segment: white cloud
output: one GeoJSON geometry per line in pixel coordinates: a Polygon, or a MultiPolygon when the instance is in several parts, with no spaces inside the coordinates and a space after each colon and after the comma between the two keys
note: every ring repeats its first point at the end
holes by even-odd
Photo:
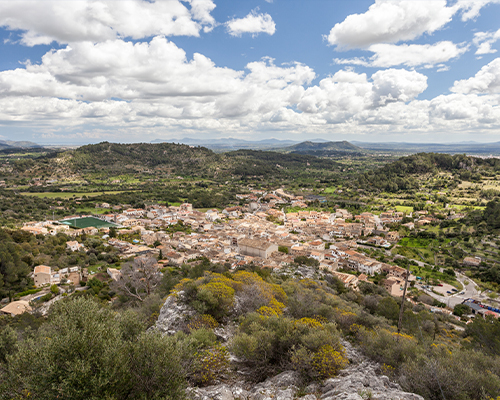
{"type": "Polygon", "coordinates": [[[429,44],[419,45],[415,44],[407,45],[376,44],[369,47],[369,51],[376,53],[372,58],[372,65],[378,67],[388,67],[402,65],[413,67],[421,65],[428,65],[433,66],[450,60],[458,57],[467,51],[467,46],[459,46],[449,41],[444,41],[433,44],[429,44]]]}
{"type": "Polygon", "coordinates": [[[500,0],[458,0],[455,7],[462,10],[462,21],[466,21],[468,20],[478,18],[481,8],[489,4],[496,3],[500,3],[500,0]]]}
{"type": "Polygon", "coordinates": [[[190,8],[186,7],[180,0],[147,1],[141,0],[120,0],[119,2],[106,0],[73,0],[69,1],[49,0],[17,0],[15,1],[0,1],[0,25],[9,30],[21,30],[21,43],[30,46],[41,44],[48,44],[54,41],[61,43],[67,43],[81,41],[88,41],[95,42],[115,39],[119,37],[129,37],[137,39],[158,35],[164,35],[169,36],[176,35],[199,36],[200,29],[211,30],[215,23],[214,18],[209,13],[216,7],[212,0],[188,0],[184,2],[190,4],[190,8]]]}
{"type": "Polygon", "coordinates": [[[497,32],[475,32],[473,42],[478,48],[475,54],[477,55],[492,54],[497,52],[497,50],[490,47],[500,39],[500,28],[497,32]]]}
{"type": "Polygon", "coordinates": [[[491,93],[489,94],[500,93],[500,58],[496,58],[488,64],[482,67],[480,71],[477,72],[475,76],[464,80],[456,81],[451,89],[452,92],[465,94],[474,93],[491,93]]]}
{"type": "Polygon", "coordinates": [[[490,3],[497,2],[499,0],[461,0],[448,7],[446,0],[376,0],[364,14],[351,14],[342,22],[336,24],[331,30],[327,38],[329,44],[336,45],[339,49],[352,48],[365,48],[378,43],[395,43],[415,39],[424,34],[430,34],[441,29],[450,22],[452,18],[457,12],[462,11],[462,20],[466,20],[477,17],[481,8],[490,3]]]}
{"type": "Polygon", "coordinates": [[[418,45],[414,44],[410,45],[375,44],[370,46],[367,50],[375,54],[367,60],[364,58],[342,59],[333,59],[336,64],[348,64],[365,66],[370,67],[380,67],[384,68],[402,65],[413,67],[424,65],[427,67],[431,67],[458,57],[467,51],[468,46],[460,46],[448,41],[444,41],[433,44],[418,45]]]}
{"type": "Polygon", "coordinates": [[[376,43],[394,43],[404,40],[412,40],[425,33],[431,33],[441,28],[449,22],[456,10],[446,6],[446,0],[413,1],[403,0],[394,1],[378,0],[363,14],[354,14],[349,16],[342,22],[337,24],[332,28],[328,37],[328,42],[341,48],[364,48],[376,43]]]}
{"type": "MultiPolygon", "coordinates": [[[[282,131],[290,135],[314,131],[316,135],[332,133],[361,134],[377,131],[402,134],[407,131],[415,132],[491,129],[500,123],[499,98],[490,81],[479,95],[470,90],[430,100],[418,100],[418,96],[427,89],[427,77],[420,72],[401,69],[382,70],[370,75],[343,69],[313,85],[316,75],[311,68],[304,64],[275,65],[272,59],[250,62],[243,71],[218,67],[206,56],[196,53],[191,57],[165,37],[160,36],[143,43],[134,43],[116,39],[100,43],[76,42],[63,49],[49,52],[43,56],[40,64],[0,72],[0,122],[12,124],[34,125],[51,138],[68,131],[77,136],[95,132],[96,138],[124,141],[151,138],[168,132],[175,136],[200,130],[234,136],[255,135],[259,132],[282,131]]],[[[495,64],[490,63],[485,74],[497,71],[495,64]]]]}
{"type": "Polygon", "coordinates": [[[228,33],[233,36],[240,36],[244,33],[250,33],[253,35],[260,33],[265,33],[271,35],[275,33],[276,28],[275,23],[270,15],[266,13],[258,13],[255,9],[246,16],[246,17],[238,19],[232,19],[226,23],[228,33]]]}

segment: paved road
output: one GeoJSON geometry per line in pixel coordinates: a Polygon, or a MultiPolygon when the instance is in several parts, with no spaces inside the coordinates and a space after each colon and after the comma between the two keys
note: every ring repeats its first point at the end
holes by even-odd
{"type": "Polygon", "coordinates": [[[422,289],[427,294],[441,302],[446,304],[448,307],[453,308],[458,304],[460,304],[466,299],[473,297],[483,297],[479,291],[477,284],[468,278],[464,275],[457,273],[457,280],[461,282],[465,289],[458,293],[445,296],[438,295],[431,291],[426,289],[422,289]],[[466,281],[470,282],[466,285],[464,284],[466,281]],[[459,294],[464,293],[465,294],[459,294]]]}

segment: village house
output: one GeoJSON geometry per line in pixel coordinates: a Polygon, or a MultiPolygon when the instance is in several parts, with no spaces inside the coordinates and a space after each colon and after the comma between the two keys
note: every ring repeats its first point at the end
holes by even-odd
{"type": "Polygon", "coordinates": [[[398,296],[398,297],[403,295],[403,290],[404,280],[396,277],[394,276],[389,276],[388,278],[382,281],[382,283],[385,289],[393,296],[398,296]]]}
{"type": "Polygon", "coordinates": [[[83,244],[76,241],[69,241],[67,242],[66,243],[66,247],[72,251],[79,251],[81,248],[82,250],[84,249],[84,245],[83,244]]]}
{"type": "Polygon", "coordinates": [[[51,268],[52,267],[41,265],[35,267],[33,276],[34,278],[34,282],[36,287],[40,287],[51,283],[51,277],[52,273],[51,268]]]}
{"type": "Polygon", "coordinates": [[[19,301],[14,301],[10,303],[1,309],[0,308],[0,313],[7,314],[7,315],[16,316],[21,314],[25,312],[30,312],[31,310],[31,306],[30,306],[28,301],[22,300],[17,300],[19,301]]]}
{"type": "Polygon", "coordinates": [[[395,242],[399,241],[400,237],[399,233],[396,231],[389,231],[386,235],[386,239],[391,242],[395,242]]]}

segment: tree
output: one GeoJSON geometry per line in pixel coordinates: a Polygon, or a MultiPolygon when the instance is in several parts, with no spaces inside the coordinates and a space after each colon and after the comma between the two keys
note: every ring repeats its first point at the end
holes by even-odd
{"type": "Polygon", "coordinates": [[[288,254],[289,252],[289,250],[287,246],[279,246],[278,249],[278,251],[283,253],[288,254]]]}
{"type": "Polygon", "coordinates": [[[453,314],[458,316],[460,317],[464,315],[470,314],[471,310],[469,306],[465,304],[458,304],[454,306],[453,314]]]}
{"type": "Polygon", "coordinates": [[[57,285],[56,284],[52,284],[54,285],[51,285],[50,289],[51,293],[53,293],[55,295],[59,294],[59,289],[57,285]]]}
{"type": "Polygon", "coordinates": [[[151,294],[161,281],[161,275],[159,271],[157,261],[155,258],[147,257],[137,257],[132,265],[130,264],[125,264],[121,270],[121,278],[113,284],[114,288],[121,293],[126,296],[142,302],[145,298],[151,294]]]}

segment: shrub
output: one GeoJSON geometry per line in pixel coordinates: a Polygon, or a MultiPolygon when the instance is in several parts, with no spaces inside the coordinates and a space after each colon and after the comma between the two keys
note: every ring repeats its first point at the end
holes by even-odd
{"type": "Polygon", "coordinates": [[[212,384],[216,382],[219,377],[228,371],[230,361],[229,360],[229,353],[225,347],[219,344],[211,348],[203,350],[195,354],[194,370],[193,377],[196,382],[204,384],[212,384]]]}
{"type": "Polygon", "coordinates": [[[320,378],[324,379],[329,378],[334,376],[349,363],[345,355],[345,351],[343,349],[339,350],[335,350],[331,345],[323,345],[318,351],[313,354],[312,360],[312,364],[316,373],[320,378]]]}
{"type": "Polygon", "coordinates": [[[51,285],[50,290],[52,294],[57,295],[59,294],[59,289],[57,285],[56,284],[52,284],[54,285],[51,285]]]}
{"type": "Polygon", "coordinates": [[[233,340],[231,349],[239,357],[243,358],[251,369],[256,379],[261,379],[274,372],[284,369],[293,369],[302,372],[304,376],[311,378],[319,374],[314,373],[313,356],[322,346],[329,345],[340,352],[339,334],[334,324],[326,322],[322,322],[312,318],[306,318],[295,320],[282,316],[263,316],[256,313],[252,313],[242,320],[239,330],[233,340]]]}
{"type": "Polygon", "coordinates": [[[188,329],[191,330],[197,330],[202,328],[207,329],[212,329],[216,328],[219,324],[217,322],[211,315],[207,314],[202,314],[204,315],[198,315],[192,318],[190,322],[188,324],[188,329]]]}

